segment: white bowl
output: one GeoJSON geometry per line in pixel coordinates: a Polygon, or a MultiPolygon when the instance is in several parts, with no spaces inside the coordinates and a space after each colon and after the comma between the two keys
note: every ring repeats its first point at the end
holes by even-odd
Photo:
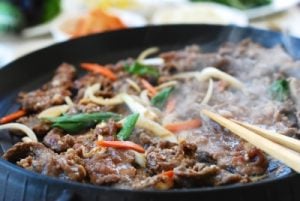
{"type": "Polygon", "coordinates": [[[163,8],[157,10],[153,15],[151,21],[152,24],[180,24],[184,23],[201,24],[218,24],[225,25],[232,24],[240,26],[248,26],[248,19],[246,15],[242,11],[215,3],[203,2],[199,3],[188,3],[175,5],[171,7],[163,8]]]}
{"type": "MultiPolygon", "coordinates": [[[[77,21],[81,15],[81,14],[66,14],[59,16],[52,25],[50,30],[53,37],[56,42],[61,42],[72,38],[72,35],[68,34],[73,30],[75,26],[77,21]]],[[[145,26],[147,23],[145,19],[140,15],[127,11],[120,10],[116,9],[110,9],[109,12],[114,15],[119,17],[124,24],[128,27],[138,27],[145,26]]]]}

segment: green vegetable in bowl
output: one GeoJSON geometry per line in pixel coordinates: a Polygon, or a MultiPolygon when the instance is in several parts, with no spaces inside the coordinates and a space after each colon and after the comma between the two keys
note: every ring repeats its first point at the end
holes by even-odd
{"type": "Polygon", "coordinates": [[[226,5],[240,9],[247,9],[264,5],[269,4],[273,1],[271,0],[191,0],[189,1],[196,2],[213,2],[222,4],[226,5]]]}

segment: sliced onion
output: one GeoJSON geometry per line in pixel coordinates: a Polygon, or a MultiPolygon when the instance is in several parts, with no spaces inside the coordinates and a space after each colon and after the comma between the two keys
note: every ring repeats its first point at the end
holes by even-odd
{"type": "Polygon", "coordinates": [[[138,86],[136,82],[135,82],[131,79],[127,78],[126,81],[130,86],[138,92],[141,92],[141,88],[138,86]]]}
{"type": "Polygon", "coordinates": [[[154,58],[145,59],[141,61],[139,62],[145,65],[156,66],[163,66],[165,63],[164,59],[159,57],[156,57],[154,58]]]}
{"type": "Polygon", "coordinates": [[[121,97],[121,95],[118,95],[112,98],[109,98],[97,97],[92,94],[92,95],[89,96],[89,98],[91,101],[91,102],[101,105],[109,106],[112,105],[118,105],[123,103],[123,101],[121,97]]]}
{"type": "Polygon", "coordinates": [[[94,84],[94,85],[87,87],[85,90],[83,98],[85,100],[87,100],[90,94],[93,93],[93,94],[100,89],[101,85],[99,84],[94,84]]]}
{"type": "Polygon", "coordinates": [[[141,99],[141,97],[133,95],[130,96],[136,101],[141,104],[145,107],[148,107],[150,104],[150,102],[147,102],[141,99]]]}
{"type": "Polygon", "coordinates": [[[32,142],[34,141],[30,138],[26,136],[27,137],[23,137],[22,140],[24,142],[32,142]]]}
{"type": "Polygon", "coordinates": [[[145,168],[146,166],[146,159],[145,154],[134,151],[131,151],[134,153],[135,157],[135,161],[140,167],[145,168]]]}
{"type": "Polygon", "coordinates": [[[142,116],[140,116],[137,122],[136,126],[140,128],[142,128],[148,130],[153,134],[156,136],[157,136],[164,140],[177,143],[177,139],[175,135],[171,132],[159,124],[149,119],[142,116]]]}
{"type": "Polygon", "coordinates": [[[213,93],[213,80],[211,79],[209,79],[209,85],[207,91],[207,92],[201,103],[202,104],[207,104],[211,98],[213,93]]]}
{"type": "Polygon", "coordinates": [[[210,78],[216,78],[218,79],[227,81],[231,86],[236,88],[238,89],[242,89],[243,87],[243,82],[242,84],[239,80],[232,76],[214,67],[207,67],[200,72],[202,73],[198,73],[196,76],[196,78],[200,81],[204,81],[210,78]]]}
{"type": "Polygon", "coordinates": [[[159,48],[157,47],[152,47],[148,48],[141,52],[137,59],[137,61],[141,62],[150,55],[153,54],[157,53],[159,50],[159,48]]]}
{"type": "Polygon", "coordinates": [[[154,87],[158,90],[164,89],[164,88],[176,86],[178,83],[177,81],[168,81],[170,82],[166,82],[156,87],[154,87]]]}
{"type": "Polygon", "coordinates": [[[200,81],[205,81],[211,78],[216,78],[228,82],[232,87],[243,90],[243,83],[234,77],[226,73],[221,71],[218,69],[214,67],[206,67],[200,72],[197,71],[193,72],[181,73],[174,76],[171,78],[178,79],[185,79],[193,77],[200,81]]]}
{"type": "Polygon", "coordinates": [[[133,113],[137,113],[141,114],[141,115],[151,119],[156,119],[157,117],[157,115],[153,112],[145,107],[140,103],[136,101],[133,97],[127,94],[122,94],[122,98],[126,104],[133,113]]]}
{"type": "Polygon", "coordinates": [[[36,142],[38,141],[36,135],[32,130],[33,129],[31,129],[25,125],[18,123],[7,123],[9,124],[0,125],[0,130],[19,130],[21,131],[29,137],[32,141],[36,142]]]}
{"type": "Polygon", "coordinates": [[[97,97],[94,95],[100,88],[100,84],[94,84],[86,90],[85,96],[87,96],[87,100],[88,99],[92,102],[96,104],[108,106],[113,105],[118,105],[123,103],[122,95],[120,94],[117,95],[112,98],[109,98],[97,97]]]}
{"type": "Polygon", "coordinates": [[[200,73],[198,71],[194,71],[192,72],[187,72],[179,73],[171,77],[173,79],[187,79],[195,77],[195,73],[196,74],[200,73]]]}
{"type": "Polygon", "coordinates": [[[59,106],[54,106],[46,109],[44,110],[40,113],[39,112],[38,118],[51,118],[60,116],[64,113],[65,113],[69,110],[70,106],[68,105],[57,105],[59,106]]]}
{"type": "Polygon", "coordinates": [[[143,90],[140,94],[140,96],[141,100],[147,104],[148,105],[150,105],[150,100],[148,96],[148,90],[143,90]]]}
{"type": "Polygon", "coordinates": [[[70,107],[74,106],[74,104],[72,100],[68,95],[66,98],[65,96],[65,100],[66,104],[70,106],[70,107]]]}

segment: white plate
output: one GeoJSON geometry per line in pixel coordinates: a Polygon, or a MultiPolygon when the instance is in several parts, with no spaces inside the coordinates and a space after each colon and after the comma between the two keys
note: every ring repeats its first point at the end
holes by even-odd
{"type": "Polygon", "coordinates": [[[13,54],[12,50],[8,47],[3,45],[0,45],[0,68],[7,64],[11,61],[12,61],[14,57],[13,54]]]}
{"type": "Polygon", "coordinates": [[[273,0],[271,4],[263,6],[250,9],[246,10],[245,12],[247,16],[251,19],[262,17],[272,14],[282,11],[283,11],[294,6],[300,2],[300,0],[273,0]]]}
{"type": "MultiPolygon", "coordinates": [[[[61,16],[59,20],[56,20],[56,22],[52,24],[50,31],[55,41],[58,42],[64,41],[69,39],[73,37],[64,30],[72,30],[72,29],[75,25],[76,21],[80,15],[76,14],[66,14],[68,15],[61,16]]],[[[145,26],[147,23],[145,19],[141,16],[132,12],[116,9],[110,9],[110,11],[109,12],[119,17],[123,22],[123,23],[129,27],[138,27],[145,26]]]]}

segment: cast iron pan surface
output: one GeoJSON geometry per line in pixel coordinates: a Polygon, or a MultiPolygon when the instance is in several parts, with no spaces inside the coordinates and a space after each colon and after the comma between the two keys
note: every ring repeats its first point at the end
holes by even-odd
{"type": "MultiPolygon", "coordinates": [[[[15,101],[17,93],[23,90],[27,91],[37,88],[50,79],[56,67],[64,61],[78,66],[81,61],[86,61],[104,63],[113,63],[121,59],[137,56],[139,52],[151,46],[159,46],[162,51],[182,48],[187,45],[198,44],[205,51],[214,51],[223,43],[228,41],[235,42],[248,38],[266,47],[270,47],[280,44],[295,58],[300,59],[300,40],[276,33],[249,28],[242,28],[230,26],[190,25],[174,25],[170,26],[157,26],[103,33],[51,46],[28,55],[17,60],[0,70],[0,116],[17,110],[19,106],[15,101]]],[[[271,201],[300,201],[300,177],[287,168],[265,180],[250,184],[190,189],[178,189],[165,191],[145,190],[141,191],[116,189],[108,187],[104,187],[59,180],[25,170],[0,158],[0,200],[20,200],[27,201],[31,200],[54,201],[82,200],[93,201],[97,200],[106,201],[148,201],[161,200],[215,201],[227,200],[250,201],[256,200],[271,201]]],[[[0,155],[19,139],[5,132],[1,132],[0,139],[0,155]]],[[[278,162],[272,162],[268,170],[272,173],[272,168],[278,166],[278,162]]]]}

